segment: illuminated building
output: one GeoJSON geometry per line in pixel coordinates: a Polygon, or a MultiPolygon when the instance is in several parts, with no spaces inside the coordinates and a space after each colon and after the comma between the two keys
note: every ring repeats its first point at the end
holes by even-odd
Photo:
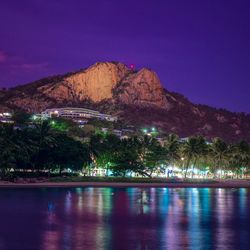
{"type": "Polygon", "coordinates": [[[7,123],[13,123],[12,116],[12,114],[7,112],[3,112],[5,113],[0,113],[0,122],[7,123]]]}
{"type": "Polygon", "coordinates": [[[102,120],[110,121],[112,122],[117,121],[117,117],[111,115],[105,114],[103,114],[98,111],[82,108],[75,108],[67,107],[65,108],[57,108],[47,109],[41,114],[43,118],[60,117],[68,119],[77,120],[82,120],[94,118],[102,120]]]}

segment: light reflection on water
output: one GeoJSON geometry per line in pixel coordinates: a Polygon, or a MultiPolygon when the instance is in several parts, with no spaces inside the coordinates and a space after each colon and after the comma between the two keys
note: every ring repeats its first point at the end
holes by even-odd
{"type": "Polygon", "coordinates": [[[1,249],[41,249],[45,250],[72,249],[211,249],[248,249],[250,242],[250,191],[244,188],[239,189],[179,188],[90,188],[59,188],[37,189],[0,189],[0,196],[0,243],[1,249]]]}

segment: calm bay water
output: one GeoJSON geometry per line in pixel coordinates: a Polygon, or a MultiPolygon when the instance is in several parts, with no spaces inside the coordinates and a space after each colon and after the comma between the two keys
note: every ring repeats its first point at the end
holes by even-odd
{"type": "Polygon", "coordinates": [[[250,190],[244,188],[238,189],[178,188],[38,188],[34,189],[25,188],[21,189],[0,189],[0,249],[42,249],[46,250],[77,249],[175,249],[250,249],[250,190]]]}

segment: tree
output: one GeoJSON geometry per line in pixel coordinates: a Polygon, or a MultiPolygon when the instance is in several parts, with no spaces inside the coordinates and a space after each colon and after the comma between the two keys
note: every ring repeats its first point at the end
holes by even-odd
{"type": "Polygon", "coordinates": [[[238,178],[239,174],[243,177],[245,172],[248,170],[250,163],[250,145],[245,141],[243,140],[238,143],[231,146],[228,151],[229,151],[229,164],[232,170],[232,171],[236,172],[238,178]]]}
{"type": "Polygon", "coordinates": [[[121,143],[120,139],[116,136],[112,134],[108,134],[110,133],[105,134],[97,133],[99,134],[92,135],[90,138],[90,142],[89,144],[91,157],[95,165],[103,168],[106,169],[106,173],[107,175],[110,166],[111,166],[114,156],[117,152],[119,149],[121,143]]]}
{"type": "Polygon", "coordinates": [[[166,153],[165,149],[161,147],[161,146],[156,139],[149,136],[139,137],[135,137],[127,139],[121,141],[121,145],[116,153],[115,162],[113,169],[117,173],[123,173],[133,172],[139,174],[143,176],[151,177],[153,173],[166,158],[166,153]],[[116,171],[117,168],[120,171],[116,171]]]}
{"type": "Polygon", "coordinates": [[[31,130],[30,131],[30,135],[32,139],[34,147],[35,148],[34,153],[32,157],[33,169],[37,169],[39,170],[43,168],[47,165],[50,164],[49,159],[47,156],[52,149],[56,146],[55,133],[55,131],[52,131],[51,125],[50,125],[49,121],[42,121],[41,123],[35,124],[35,128],[31,130]]]}
{"type": "Polygon", "coordinates": [[[148,177],[152,177],[153,172],[157,171],[155,170],[160,170],[160,166],[166,163],[168,159],[168,157],[165,148],[161,146],[159,142],[154,138],[145,136],[142,142],[142,155],[141,153],[142,159],[142,164],[144,167],[144,172],[148,177]]]}
{"type": "Polygon", "coordinates": [[[144,167],[140,158],[139,153],[141,149],[141,145],[137,137],[132,137],[134,138],[130,138],[121,140],[119,146],[112,156],[114,156],[113,160],[113,164],[111,166],[112,172],[113,170],[114,175],[120,175],[124,176],[128,173],[132,174],[132,172],[142,174],[140,175],[145,175],[144,171],[144,167]]]}
{"type": "Polygon", "coordinates": [[[223,168],[225,171],[225,167],[228,161],[228,155],[229,151],[228,150],[228,146],[223,140],[219,138],[214,138],[216,139],[213,139],[212,143],[210,146],[210,152],[209,152],[212,165],[213,166],[210,166],[211,169],[214,173],[214,177],[216,177],[216,171],[219,170],[220,170],[220,177],[222,176],[222,172],[223,168]]]}
{"type": "Polygon", "coordinates": [[[16,111],[12,114],[12,118],[11,118],[14,122],[14,124],[21,127],[25,126],[31,121],[30,118],[31,118],[30,114],[27,113],[23,111],[18,110],[20,111],[16,111]]]}
{"type": "Polygon", "coordinates": [[[180,155],[180,145],[179,137],[175,134],[170,134],[166,137],[164,145],[168,156],[169,164],[173,166],[174,164],[179,163],[181,158],[180,155]]]}
{"type": "Polygon", "coordinates": [[[86,126],[85,124],[82,130],[84,135],[84,136],[89,137],[91,137],[95,132],[95,127],[94,126],[90,124],[86,124],[86,126]]]}
{"type": "Polygon", "coordinates": [[[185,160],[186,160],[185,171],[184,177],[186,178],[188,169],[189,168],[191,163],[193,164],[192,179],[193,177],[194,167],[199,159],[199,158],[204,157],[204,156],[206,153],[206,144],[205,139],[201,136],[197,136],[193,137],[189,137],[188,140],[183,143],[181,148],[182,154],[185,160]]]}
{"type": "MultiPolygon", "coordinates": [[[[204,137],[200,136],[196,136],[197,142],[197,153],[193,163],[192,178],[193,178],[194,173],[194,169],[195,165],[196,167],[200,165],[205,165],[206,161],[206,159],[208,152],[208,145],[204,137]]],[[[202,166],[198,168],[201,169],[203,169],[203,166],[202,166]]]]}
{"type": "Polygon", "coordinates": [[[17,150],[17,147],[13,141],[14,137],[13,128],[13,126],[1,126],[0,129],[0,153],[1,151],[0,158],[0,169],[1,177],[4,178],[10,170],[10,169],[15,167],[15,156],[16,156],[14,152],[17,150]]]}
{"type": "Polygon", "coordinates": [[[91,163],[91,160],[88,146],[82,143],[71,138],[65,134],[57,134],[55,137],[56,144],[55,145],[50,151],[49,155],[48,156],[50,164],[51,165],[60,167],[59,168],[59,172],[61,176],[63,169],[70,169],[70,171],[82,171],[83,167],[86,166],[91,163]]]}
{"type": "Polygon", "coordinates": [[[12,170],[22,167],[27,166],[30,161],[30,144],[27,142],[25,137],[23,131],[18,129],[14,129],[13,125],[4,125],[0,126],[0,153],[1,151],[0,158],[0,169],[2,177],[4,177],[11,172],[9,171],[12,170]]]}

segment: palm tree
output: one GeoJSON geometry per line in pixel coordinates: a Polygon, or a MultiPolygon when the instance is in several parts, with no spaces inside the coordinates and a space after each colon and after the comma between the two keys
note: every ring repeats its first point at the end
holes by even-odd
{"type": "Polygon", "coordinates": [[[233,171],[236,171],[238,178],[238,174],[241,174],[242,178],[244,176],[244,172],[246,171],[249,166],[250,160],[250,145],[245,141],[240,141],[239,143],[232,145],[231,146],[229,150],[230,156],[229,154],[230,160],[229,159],[231,167],[233,167],[233,171]]]}
{"type": "Polygon", "coordinates": [[[188,177],[187,176],[187,172],[191,162],[193,164],[192,179],[193,177],[194,167],[200,158],[205,156],[207,148],[205,139],[201,136],[196,136],[194,137],[189,137],[187,141],[186,141],[182,144],[181,151],[183,156],[186,160],[185,173],[184,178],[188,177]]]}
{"type": "Polygon", "coordinates": [[[229,152],[229,148],[227,144],[223,140],[219,138],[215,138],[210,146],[210,154],[212,165],[213,163],[212,169],[214,173],[214,177],[216,177],[216,169],[220,170],[221,171],[220,178],[222,175],[222,171],[223,167],[225,170],[225,167],[228,162],[229,152]]]}
{"type": "Polygon", "coordinates": [[[164,145],[167,152],[169,164],[173,166],[176,163],[180,162],[181,157],[180,156],[180,144],[181,146],[178,135],[174,134],[170,134],[166,137],[164,145]]]}
{"type": "Polygon", "coordinates": [[[178,135],[174,134],[169,134],[166,139],[165,142],[165,146],[168,152],[168,153],[171,163],[173,163],[180,160],[180,144],[181,146],[178,135]]]}
{"type": "Polygon", "coordinates": [[[196,156],[193,163],[192,177],[193,179],[194,170],[194,166],[197,164],[201,165],[200,164],[204,165],[206,160],[206,158],[208,151],[208,145],[205,139],[201,136],[197,136],[196,138],[197,142],[197,152],[195,156],[196,156]]]}

